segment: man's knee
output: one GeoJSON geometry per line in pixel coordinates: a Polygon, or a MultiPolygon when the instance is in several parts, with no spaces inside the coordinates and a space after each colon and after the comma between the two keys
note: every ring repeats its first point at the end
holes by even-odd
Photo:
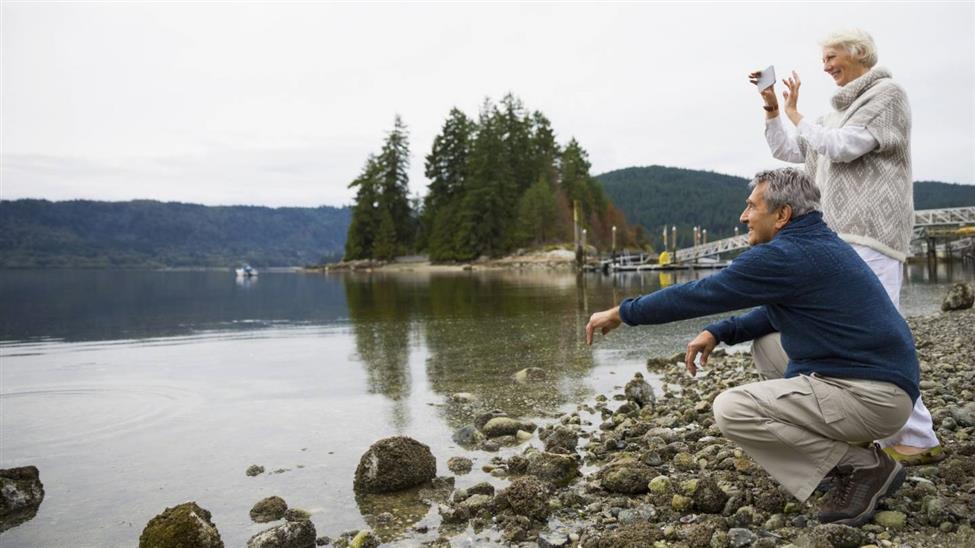
{"type": "Polygon", "coordinates": [[[733,438],[736,430],[737,425],[753,423],[756,417],[758,410],[753,399],[745,392],[737,387],[723,392],[716,397],[712,405],[714,417],[717,425],[726,437],[733,438]]]}

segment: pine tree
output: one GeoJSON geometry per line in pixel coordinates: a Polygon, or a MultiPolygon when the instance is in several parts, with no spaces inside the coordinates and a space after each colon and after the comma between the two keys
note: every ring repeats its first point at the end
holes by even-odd
{"type": "Polygon", "coordinates": [[[559,236],[556,230],[558,222],[557,204],[555,195],[547,181],[540,179],[525,192],[519,201],[516,233],[516,245],[523,246],[544,244],[554,240],[559,236]]]}
{"type": "Polygon", "coordinates": [[[359,177],[349,184],[349,188],[357,188],[356,199],[348,232],[344,260],[354,260],[372,258],[373,239],[378,229],[380,219],[378,210],[380,192],[378,179],[380,167],[375,156],[370,156],[359,177]]]}
{"type": "Polygon", "coordinates": [[[472,137],[476,127],[475,123],[457,108],[452,108],[440,134],[435,137],[431,153],[426,157],[425,174],[430,181],[427,194],[423,202],[423,212],[420,218],[421,231],[424,239],[418,243],[420,248],[426,248],[434,260],[453,260],[452,252],[447,254],[446,250],[453,247],[453,242],[444,231],[439,231],[438,236],[434,238],[434,222],[445,207],[455,207],[457,202],[456,198],[464,192],[468,176],[469,158],[472,145],[472,137]]]}
{"type": "Polygon", "coordinates": [[[409,154],[408,131],[400,116],[396,115],[393,130],[388,134],[377,160],[381,170],[379,176],[380,188],[379,207],[390,214],[395,236],[394,240],[397,253],[411,249],[416,230],[410,205],[408,184],[409,154]]]}

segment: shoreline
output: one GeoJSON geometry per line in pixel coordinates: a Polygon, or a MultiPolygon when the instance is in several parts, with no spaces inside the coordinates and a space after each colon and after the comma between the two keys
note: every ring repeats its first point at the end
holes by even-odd
{"type": "MultiPolygon", "coordinates": [[[[653,409],[636,407],[620,392],[597,395],[533,433],[529,441],[544,440],[545,450],[530,446],[508,458],[494,457],[489,465],[491,476],[513,481],[495,495],[493,487],[458,489],[448,495],[423,499],[437,509],[441,522],[437,526],[419,518],[398,533],[376,525],[382,540],[400,545],[447,546],[462,533],[475,543],[529,546],[615,547],[619,546],[766,547],[894,546],[941,547],[975,545],[972,510],[975,501],[975,405],[972,392],[975,370],[975,309],[908,318],[921,362],[921,390],[948,458],[935,465],[907,467],[908,479],[897,493],[882,501],[872,521],[858,528],[816,522],[819,493],[802,504],[790,496],[741,450],[723,438],[713,421],[710,402],[727,387],[757,380],[750,354],[713,353],[708,368],[689,378],[675,357],[648,359],[647,371],[658,374],[664,388],[653,409]],[[545,503],[531,511],[513,501],[514,489],[522,489],[545,503]],[[561,446],[559,439],[577,440],[561,446]]],[[[360,531],[347,532],[331,542],[343,547],[360,531]]],[[[377,516],[365,515],[366,521],[374,525],[377,516]]]]}

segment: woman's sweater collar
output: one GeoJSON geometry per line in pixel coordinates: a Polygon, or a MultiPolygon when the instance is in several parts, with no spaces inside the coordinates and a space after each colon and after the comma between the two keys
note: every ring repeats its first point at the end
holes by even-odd
{"type": "Polygon", "coordinates": [[[892,77],[891,73],[885,68],[877,67],[870,70],[866,73],[843,86],[834,94],[831,101],[834,108],[839,111],[847,109],[863,92],[871,87],[879,80],[892,77]]]}

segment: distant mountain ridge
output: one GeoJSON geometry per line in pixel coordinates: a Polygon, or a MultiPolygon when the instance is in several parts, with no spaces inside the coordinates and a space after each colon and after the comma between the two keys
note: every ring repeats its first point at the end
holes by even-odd
{"type": "MultiPolygon", "coordinates": [[[[596,176],[611,200],[624,214],[629,222],[641,225],[648,231],[656,248],[660,247],[663,227],[677,226],[679,247],[693,243],[692,226],[700,226],[708,230],[708,239],[712,240],[732,235],[747,196],[749,179],[706,171],[653,165],[642,167],[631,167],[612,171],[596,176]]],[[[914,184],[915,210],[953,207],[975,206],[975,185],[968,185],[929,181],[919,181],[914,184]]]]}
{"type": "Polygon", "coordinates": [[[23,198],[15,201],[0,201],[0,268],[56,267],[173,267],[192,266],[229,267],[247,261],[256,266],[292,266],[316,263],[340,257],[344,246],[350,218],[350,209],[324,206],[316,208],[241,206],[216,206],[144,200],[117,202],[79,200],[56,202],[23,198]]]}

